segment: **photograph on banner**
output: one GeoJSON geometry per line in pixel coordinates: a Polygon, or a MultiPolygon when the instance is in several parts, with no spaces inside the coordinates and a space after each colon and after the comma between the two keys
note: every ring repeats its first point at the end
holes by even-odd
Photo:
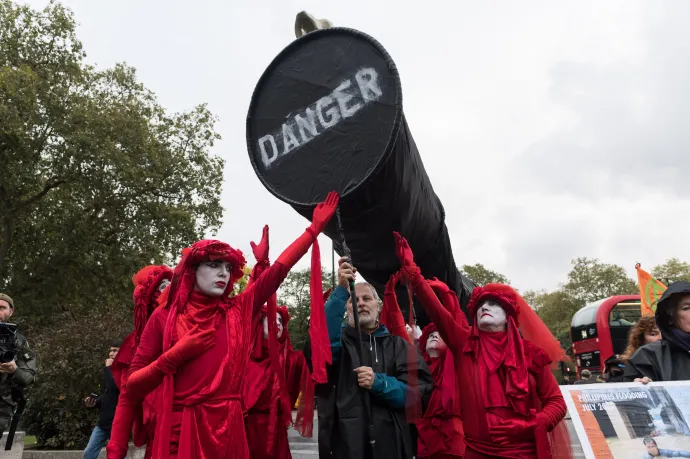
{"type": "Polygon", "coordinates": [[[574,426],[587,458],[644,459],[674,457],[683,457],[690,458],[690,381],[644,384],[636,383],[599,384],[571,386],[561,386],[574,426]]]}

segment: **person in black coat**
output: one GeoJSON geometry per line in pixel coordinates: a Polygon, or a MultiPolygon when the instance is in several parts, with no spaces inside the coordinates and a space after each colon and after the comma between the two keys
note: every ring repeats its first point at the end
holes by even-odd
{"type": "Polygon", "coordinates": [[[112,374],[110,367],[117,354],[122,343],[121,339],[110,344],[109,351],[109,357],[105,360],[104,375],[104,391],[102,395],[98,396],[91,395],[85,399],[85,405],[89,408],[99,408],[99,421],[93,430],[87,446],[83,454],[83,459],[96,459],[102,449],[106,444],[110,434],[119,396],[119,391],[112,374]]]}
{"type": "MultiPolygon", "coordinates": [[[[342,258],[339,262],[338,285],[330,295],[325,306],[327,324],[333,359],[333,363],[328,369],[328,384],[316,385],[315,392],[319,430],[318,435],[319,457],[338,459],[372,459],[371,450],[368,441],[367,417],[364,408],[364,391],[369,392],[375,443],[374,458],[411,459],[416,455],[416,448],[405,413],[408,390],[408,342],[402,338],[390,334],[385,326],[379,324],[380,301],[376,291],[370,284],[360,283],[355,286],[360,323],[365,349],[360,363],[357,348],[360,344],[360,332],[353,327],[353,317],[348,284],[355,275],[355,269],[342,258]],[[347,321],[342,321],[346,313],[347,321]]],[[[433,387],[433,380],[428,368],[418,351],[414,349],[417,356],[416,368],[420,393],[424,400],[428,397],[433,387]]],[[[307,342],[304,353],[311,366],[311,343],[307,342]]]]}
{"type": "Polygon", "coordinates": [[[690,380],[690,282],[677,282],[670,285],[663,295],[658,303],[656,311],[656,322],[662,336],[661,341],[645,345],[638,349],[630,358],[626,366],[624,379],[627,383],[632,381],[646,383],[654,381],[669,381],[690,380]]]}

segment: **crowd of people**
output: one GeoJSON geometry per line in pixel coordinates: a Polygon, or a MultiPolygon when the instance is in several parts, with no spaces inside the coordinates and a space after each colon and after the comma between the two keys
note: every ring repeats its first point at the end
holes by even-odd
{"type": "Polygon", "coordinates": [[[287,429],[292,425],[303,435],[311,436],[315,406],[318,413],[319,457],[350,458],[552,458],[560,448],[570,451],[568,436],[562,424],[567,409],[550,365],[565,357],[559,343],[515,290],[506,285],[492,284],[474,289],[469,306],[471,320],[462,312],[456,295],[440,280],[424,278],[404,237],[391,233],[402,268],[388,281],[383,302],[372,285],[357,282],[357,269],[345,258],[339,261],[338,285],[324,295],[319,275],[311,279],[312,298],[309,337],[302,353],[292,348],[287,327],[290,312],[277,304],[276,292],[292,267],[312,246],[312,271],[320,273],[320,256],[316,240],[336,211],[338,195],[332,192],[314,211],[311,226],[271,264],[269,260],[268,227],[252,249],[256,262],[244,292],[230,296],[246,262],[242,253],[224,242],[201,240],[184,250],[175,271],[163,266],[146,266],[134,276],[134,331],[120,343],[113,343],[105,368],[106,394],[85,399],[88,406],[101,408],[101,421],[95,429],[84,457],[97,452],[108,437],[107,458],[126,458],[130,438],[136,446],[145,447],[147,458],[290,458],[287,429]],[[395,297],[395,286],[404,281],[421,302],[432,322],[422,330],[404,319],[395,297]],[[293,408],[299,397],[299,409],[293,420],[293,408]],[[109,407],[115,399],[117,406],[113,414],[109,407]]]}
{"type": "MultiPolygon", "coordinates": [[[[317,237],[335,214],[339,196],[332,192],[314,211],[311,226],[270,264],[268,227],[258,244],[250,244],[256,261],[244,292],[233,296],[233,286],[242,276],[246,260],[241,252],[218,240],[202,240],[183,250],[181,260],[174,270],[164,266],[146,266],[134,275],[134,331],[123,340],[111,343],[104,369],[104,393],[88,395],[84,404],[101,412],[83,456],[95,459],[106,442],[108,459],[125,459],[130,440],[138,447],[146,447],[146,458],[291,458],[287,430],[292,425],[303,436],[312,436],[314,408],[318,411],[318,456],[341,459],[370,458],[470,458],[557,458],[571,456],[570,439],[563,423],[567,408],[551,367],[566,358],[561,346],[535,312],[510,285],[491,284],[473,289],[466,316],[456,294],[442,281],[424,278],[404,237],[394,232],[391,236],[401,268],[387,282],[382,301],[373,285],[357,281],[357,270],[346,257],[339,260],[337,287],[323,293],[317,237]],[[309,337],[303,351],[293,349],[287,327],[290,317],[287,307],[277,305],[276,292],[291,269],[312,247],[311,311],[309,337]],[[404,318],[397,301],[396,286],[403,282],[424,308],[431,322],[421,330],[410,320],[404,318]],[[300,405],[293,419],[293,406],[300,405]]],[[[609,383],[690,380],[690,282],[672,283],[659,301],[655,316],[643,317],[631,328],[626,352],[605,361],[603,378],[609,383]]],[[[32,383],[36,363],[23,337],[18,335],[19,358],[0,365],[0,384],[11,380],[23,388],[32,383]]],[[[12,298],[0,293],[0,322],[7,323],[14,310],[12,298]]],[[[577,384],[599,383],[586,369],[577,384]]],[[[656,444],[644,443],[654,452],[656,444]]]]}

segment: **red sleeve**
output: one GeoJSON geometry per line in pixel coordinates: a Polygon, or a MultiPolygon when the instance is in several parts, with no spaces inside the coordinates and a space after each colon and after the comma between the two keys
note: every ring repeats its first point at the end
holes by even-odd
{"type": "Polygon", "coordinates": [[[112,425],[110,438],[106,448],[107,455],[107,459],[121,459],[127,455],[130,434],[136,411],[136,404],[129,398],[126,389],[119,396],[117,407],[112,425]]]}
{"type": "Polygon", "coordinates": [[[169,311],[169,309],[157,309],[152,315],[147,323],[129,369],[129,375],[126,386],[130,395],[133,400],[139,400],[154,389],[163,381],[164,373],[155,366],[156,359],[162,355],[163,341],[163,332],[169,311]]]}
{"type": "Polygon", "coordinates": [[[537,393],[542,403],[542,409],[537,415],[537,420],[539,424],[544,426],[547,432],[552,431],[559,422],[565,417],[567,410],[565,402],[561,391],[556,380],[551,371],[549,364],[541,366],[539,373],[535,375],[536,383],[537,393]]]}
{"type": "Polygon", "coordinates": [[[448,291],[443,292],[441,296],[444,307],[451,313],[457,323],[466,328],[470,328],[467,319],[467,318],[462,310],[461,310],[457,296],[457,294],[451,290],[446,290],[448,291]]]}
{"type": "Polygon", "coordinates": [[[258,323],[261,308],[278,289],[289,273],[290,268],[278,262],[276,262],[265,270],[252,284],[247,287],[241,295],[245,305],[252,309],[246,313],[251,313],[252,318],[252,330],[258,323]]]}
{"type": "Polygon", "coordinates": [[[405,321],[398,304],[396,295],[394,291],[385,290],[383,305],[381,316],[381,321],[389,330],[392,335],[398,336],[404,339],[411,344],[410,339],[405,326],[405,321]]]}
{"type": "Polygon", "coordinates": [[[470,331],[468,327],[463,327],[455,321],[454,317],[441,303],[433,290],[419,272],[416,277],[412,282],[415,293],[424,307],[431,320],[439,331],[439,333],[448,346],[452,353],[457,356],[462,352],[469,337],[470,331]]]}

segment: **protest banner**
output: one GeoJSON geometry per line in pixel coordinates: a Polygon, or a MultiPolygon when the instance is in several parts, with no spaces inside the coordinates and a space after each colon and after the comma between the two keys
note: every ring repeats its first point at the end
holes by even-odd
{"type": "Polygon", "coordinates": [[[562,391],[576,431],[587,459],[643,459],[658,457],[690,457],[690,380],[676,382],[652,383],[647,386],[637,383],[596,384],[561,386],[562,391]]]}

